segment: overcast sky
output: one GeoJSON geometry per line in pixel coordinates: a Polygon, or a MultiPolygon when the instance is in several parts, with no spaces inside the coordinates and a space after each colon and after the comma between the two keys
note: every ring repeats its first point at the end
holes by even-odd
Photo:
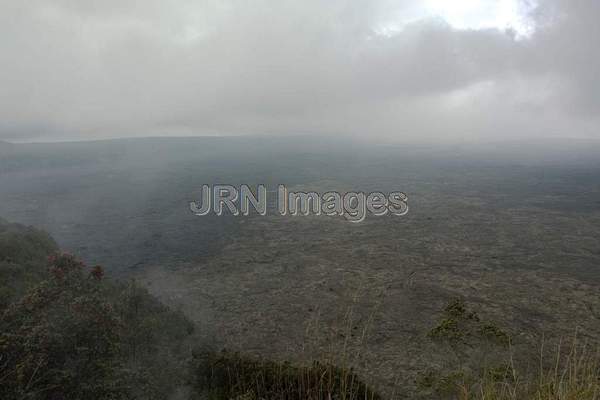
{"type": "Polygon", "coordinates": [[[558,137],[600,138],[600,1],[594,0],[497,0],[326,0],[255,0],[170,0],[0,0],[0,139],[13,141],[91,139],[132,136],[181,135],[310,134],[349,135],[389,140],[463,141],[558,137]]]}

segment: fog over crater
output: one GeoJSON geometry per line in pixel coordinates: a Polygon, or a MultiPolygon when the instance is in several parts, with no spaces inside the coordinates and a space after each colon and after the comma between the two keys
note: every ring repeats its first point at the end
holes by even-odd
{"type": "Polygon", "coordinates": [[[235,1],[114,1],[1,1],[0,5],[0,87],[0,140],[17,141],[82,140],[141,136],[326,134],[401,142],[451,142],[529,139],[538,140],[550,137],[598,138],[600,100],[599,59],[598,49],[600,2],[589,0],[458,1],[451,7],[440,1],[286,1],[239,2],[235,1]]]}

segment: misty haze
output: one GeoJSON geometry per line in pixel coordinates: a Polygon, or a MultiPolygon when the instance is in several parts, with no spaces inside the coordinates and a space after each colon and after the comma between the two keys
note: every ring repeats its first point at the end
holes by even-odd
{"type": "Polygon", "coordinates": [[[25,1],[0,1],[0,399],[253,399],[365,399],[600,400],[600,54],[598,50],[600,3],[591,0],[323,1],[25,1]],[[384,193],[385,216],[367,212],[359,219],[333,213],[294,215],[278,212],[277,193],[282,184],[293,193],[384,193]],[[197,212],[203,200],[202,185],[266,186],[266,213],[197,212]],[[406,193],[408,212],[393,211],[393,193],[406,193]]]}

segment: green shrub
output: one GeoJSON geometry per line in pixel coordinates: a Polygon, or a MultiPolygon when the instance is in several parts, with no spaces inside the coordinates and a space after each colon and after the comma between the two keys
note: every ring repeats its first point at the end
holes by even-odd
{"type": "Polygon", "coordinates": [[[327,400],[331,399],[350,400],[357,399],[372,400],[381,399],[380,395],[360,380],[352,370],[339,368],[333,365],[316,362],[308,366],[295,366],[289,363],[272,361],[244,356],[236,353],[224,352],[195,352],[194,357],[194,385],[197,390],[208,394],[211,399],[221,400],[237,398],[260,399],[272,400],[276,399],[287,400],[327,400]]]}

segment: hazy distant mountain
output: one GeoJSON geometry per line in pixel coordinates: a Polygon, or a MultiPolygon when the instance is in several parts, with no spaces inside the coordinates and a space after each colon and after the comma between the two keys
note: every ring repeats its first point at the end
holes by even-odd
{"type": "Polygon", "coordinates": [[[15,146],[11,143],[3,141],[0,140],[0,153],[4,153],[7,151],[8,151],[14,147],[15,146]]]}

